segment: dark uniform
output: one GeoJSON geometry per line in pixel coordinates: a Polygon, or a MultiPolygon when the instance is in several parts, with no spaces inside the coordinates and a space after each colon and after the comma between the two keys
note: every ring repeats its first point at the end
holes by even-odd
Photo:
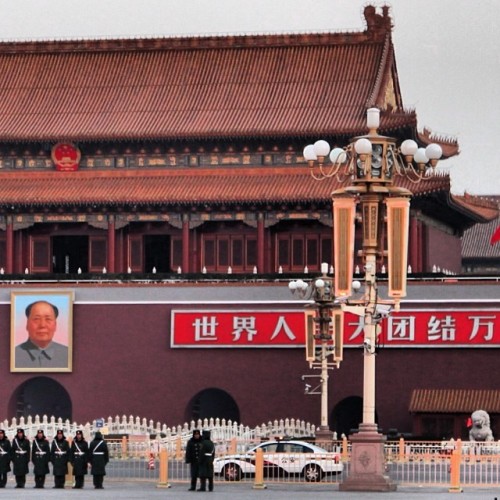
{"type": "Polygon", "coordinates": [[[5,488],[7,480],[7,475],[11,470],[10,464],[11,460],[11,444],[5,435],[5,431],[0,429],[0,488],[5,488]]]}
{"type": "Polygon", "coordinates": [[[199,430],[195,429],[192,436],[187,443],[186,448],[185,459],[185,463],[190,464],[191,484],[189,491],[193,491],[196,489],[196,485],[199,475],[198,471],[199,467],[199,457],[201,442],[201,434],[199,430]]]}
{"type": "Polygon", "coordinates": [[[51,447],[51,459],[53,466],[54,484],[54,488],[64,488],[65,482],[65,477],[68,472],[68,464],[70,456],[70,448],[62,430],[58,430],[56,436],[52,442],[51,447]]]}
{"type": "Polygon", "coordinates": [[[208,491],[213,491],[213,482],[214,472],[213,463],[215,455],[215,446],[210,437],[210,431],[203,431],[200,451],[199,472],[201,485],[199,491],[206,491],[206,482],[208,478],[208,491]]]}
{"type": "Polygon", "coordinates": [[[16,481],[16,488],[25,488],[26,476],[29,472],[30,452],[30,442],[25,436],[24,429],[18,429],[15,437],[12,442],[11,451],[11,457],[13,465],[13,470],[16,481]]]}
{"type": "Polygon", "coordinates": [[[98,431],[95,435],[94,439],[89,443],[89,457],[91,465],[91,473],[93,476],[93,484],[96,489],[102,489],[104,476],[106,475],[105,468],[106,465],[109,461],[109,453],[107,445],[103,439],[102,434],[98,431]]]}
{"type": "Polygon", "coordinates": [[[45,480],[46,476],[49,472],[49,464],[51,456],[50,453],[50,446],[44,434],[43,430],[39,430],[34,440],[33,439],[31,454],[34,467],[33,471],[35,478],[35,488],[44,488],[45,480]]]}
{"type": "Polygon", "coordinates": [[[71,445],[70,456],[70,460],[73,467],[73,474],[75,478],[75,482],[74,489],[82,489],[84,485],[84,477],[88,471],[89,447],[87,442],[84,438],[82,431],[76,431],[75,437],[71,445]]]}

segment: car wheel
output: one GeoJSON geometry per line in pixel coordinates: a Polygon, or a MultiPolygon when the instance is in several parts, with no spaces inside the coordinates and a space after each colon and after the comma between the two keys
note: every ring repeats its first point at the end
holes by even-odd
{"type": "Polygon", "coordinates": [[[242,474],[241,468],[236,464],[226,464],[223,469],[223,475],[226,481],[237,481],[241,480],[242,474]]]}
{"type": "Polygon", "coordinates": [[[318,482],[322,480],[323,474],[321,467],[315,464],[309,464],[305,466],[303,470],[303,474],[305,481],[310,482],[318,482]]]}

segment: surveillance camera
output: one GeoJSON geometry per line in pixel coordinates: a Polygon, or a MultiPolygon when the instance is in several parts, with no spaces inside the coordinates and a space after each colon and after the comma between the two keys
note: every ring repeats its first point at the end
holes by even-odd
{"type": "Polygon", "coordinates": [[[309,384],[305,384],[305,391],[306,393],[309,392],[310,388],[311,390],[311,385],[309,384]]]}
{"type": "Polygon", "coordinates": [[[375,349],[373,345],[371,340],[369,338],[365,338],[363,344],[364,349],[369,353],[374,353],[375,351],[375,349]]]}
{"type": "Polygon", "coordinates": [[[391,309],[391,305],[379,304],[376,307],[376,315],[380,318],[386,318],[390,315],[391,309]]]}

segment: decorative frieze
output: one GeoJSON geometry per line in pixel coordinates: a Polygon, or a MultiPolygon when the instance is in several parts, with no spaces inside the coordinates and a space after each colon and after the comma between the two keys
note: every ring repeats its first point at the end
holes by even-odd
{"type": "MultiPolygon", "coordinates": [[[[12,220],[14,230],[19,230],[27,228],[35,224],[64,223],[86,223],[95,228],[104,229],[108,228],[109,215],[101,214],[91,214],[79,213],[73,214],[67,213],[59,214],[50,213],[46,214],[26,214],[9,216],[12,220]]],[[[258,214],[254,212],[212,212],[208,213],[198,213],[190,214],[188,220],[190,229],[196,228],[206,222],[229,222],[240,221],[249,227],[256,228],[258,221],[258,214]]],[[[128,213],[114,215],[115,229],[120,229],[131,223],[165,222],[177,229],[183,229],[183,214],[175,213],[128,213]]],[[[264,226],[268,228],[283,220],[316,220],[328,227],[332,227],[332,215],[328,212],[307,212],[303,213],[295,212],[287,212],[273,213],[269,212],[264,216],[264,226]]],[[[0,216],[0,230],[6,230],[6,216],[0,216]]]]}
{"type": "Polygon", "coordinates": [[[41,158],[37,157],[33,158],[4,158],[0,157],[0,169],[7,169],[5,170],[14,169],[55,169],[53,162],[50,158],[41,158]]]}
{"type": "Polygon", "coordinates": [[[330,211],[326,211],[322,212],[318,211],[303,211],[299,212],[293,211],[282,211],[275,214],[269,217],[270,222],[274,219],[276,223],[282,220],[316,220],[326,226],[331,227],[333,226],[333,220],[332,215],[330,211]]]}
{"type": "MultiPolygon", "coordinates": [[[[186,167],[247,166],[267,166],[304,165],[302,154],[279,152],[275,153],[246,153],[183,154],[147,155],[142,154],[136,155],[82,156],[79,163],[79,169],[120,169],[186,167]]],[[[17,169],[56,170],[55,165],[50,157],[35,156],[25,157],[0,157],[0,169],[17,169]]]]}

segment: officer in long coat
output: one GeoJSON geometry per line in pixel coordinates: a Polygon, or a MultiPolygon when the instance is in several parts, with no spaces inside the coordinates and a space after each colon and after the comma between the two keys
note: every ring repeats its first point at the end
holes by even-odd
{"type": "Polygon", "coordinates": [[[82,489],[84,485],[84,476],[88,473],[89,447],[87,442],[84,438],[82,430],[78,430],[71,445],[70,461],[71,461],[73,468],[73,474],[75,478],[75,482],[74,489],[82,489]]]}
{"type": "Polygon", "coordinates": [[[26,437],[23,429],[19,428],[17,431],[16,435],[12,441],[11,452],[11,457],[13,465],[13,470],[16,481],[16,488],[25,488],[26,476],[29,472],[30,452],[30,442],[26,437]]]}
{"type": "Polygon", "coordinates": [[[200,430],[196,429],[193,432],[192,437],[188,441],[186,447],[185,462],[190,465],[191,484],[189,490],[190,491],[195,491],[196,487],[197,480],[199,476],[199,456],[201,444],[201,435],[200,430]]]}
{"type": "Polygon", "coordinates": [[[203,431],[202,434],[200,452],[199,469],[199,473],[201,485],[199,491],[206,491],[206,483],[208,478],[208,491],[213,491],[213,485],[214,469],[213,465],[215,454],[215,446],[211,439],[211,435],[210,431],[203,431]]]}
{"type": "Polygon", "coordinates": [[[106,465],[109,461],[109,453],[107,445],[102,436],[101,432],[97,431],[94,438],[89,445],[89,455],[91,466],[91,473],[93,476],[93,484],[96,489],[103,489],[103,483],[104,475],[106,475],[105,469],[106,465]]]}
{"type": "Polygon", "coordinates": [[[32,444],[31,454],[34,467],[33,471],[35,478],[35,488],[44,488],[46,475],[50,473],[49,464],[51,456],[49,443],[44,434],[44,430],[38,430],[37,434],[32,444]]]}
{"type": "Polygon", "coordinates": [[[66,439],[62,430],[57,430],[56,435],[51,444],[51,459],[53,466],[54,484],[54,488],[64,488],[65,482],[65,477],[68,472],[68,464],[70,456],[70,449],[68,441],[66,439]]]}
{"type": "Polygon", "coordinates": [[[0,488],[5,488],[7,481],[7,475],[11,470],[10,464],[11,460],[11,444],[8,438],[7,438],[3,429],[0,429],[0,488]]]}

